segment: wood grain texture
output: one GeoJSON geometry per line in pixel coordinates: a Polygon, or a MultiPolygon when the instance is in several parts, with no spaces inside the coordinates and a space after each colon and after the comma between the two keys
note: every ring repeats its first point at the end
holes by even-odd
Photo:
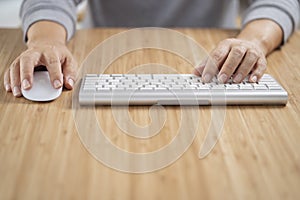
{"type": "MultiPolygon", "coordinates": [[[[290,39],[285,46],[277,50],[268,57],[268,73],[274,76],[290,94],[287,106],[228,106],[221,139],[210,154],[204,159],[198,159],[199,148],[203,141],[211,121],[211,107],[198,107],[198,113],[201,120],[197,132],[197,137],[189,149],[173,164],[156,172],[141,174],[122,173],[109,168],[96,160],[85,148],[78,136],[72,113],[72,91],[64,91],[60,98],[50,103],[34,103],[21,98],[14,98],[11,93],[6,93],[3,86],[0,89],[0,199],[52,199],[138,199],[208,199],[212,200],[223,199],[292,199],[300,199],[300,108],[299,104],[300,94],[300,56],[300,32],[298,31],[290,39]]],[[[167,117],[164,126],[159,134],[148,140],[140,140],[129,137],[116,125],[110,107],[97,107],[96,115],[106,135],[114,143],[124,149],[135,152],[145,152],[152,151],[167,144],[175,136],[180,124],[180,107],[167,106],[162,110],[155,111],[157,118],[165,113],[167,117]]],[[[119,58],[108,67],[105,73],[124,73],[141,64],[155,62],[173,66],[178,72],[189,73],[192,67],[186,61],[171,53],[148,49],[129,53],[119,58]]],[[[120,32],[125,29],[93,29],[89,30],[80,30],[67,46],[81,64],[90,51],[98,44],[112,35],[120,32]]],[[[0,75],[2,84],[4,72],[15,58],[26,48],[22,41],[21,31],[12,29],[0,29],[0,75]]],[[[228,37],[232,37],[238,32],[230,30],[206,29],[177,29],[193,38],[209,52],[219,41],[228,37]]],[[[147,126],[151,121],[148,106],[131,106],[128,111],[132,120],[139,126],[147,126]]]]}

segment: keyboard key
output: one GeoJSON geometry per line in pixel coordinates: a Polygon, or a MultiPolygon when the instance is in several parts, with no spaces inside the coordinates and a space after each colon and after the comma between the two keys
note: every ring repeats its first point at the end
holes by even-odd
{"type": "Polygon", "coordinates": [[[239,90],[240,89],[238,84],[230,84],[226,85],[226,90],[239,90]]]}
{"type": "Polygon", "coordinates": [[[253,90],[253,86],[250,84],[240,84],[239,87],[240,90],[253,90]]]}
{"type": "Polygon", "coordinates": [[[255,90],[268,90],[268,87],[264,84],[254,84],[253,86],[255,90]]]}

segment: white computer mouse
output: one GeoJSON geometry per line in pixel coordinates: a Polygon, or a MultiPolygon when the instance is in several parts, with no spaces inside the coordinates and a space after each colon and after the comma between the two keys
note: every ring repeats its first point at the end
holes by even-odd
{"type": "Polygon", "coordinates": [[[62,87],[58,89],[54,88],[51,83],[50,78],[48,71],[35,71],[33,77],[32,89],[26,90],[22,89],[21,91],[23,96],[27,99],[33,101],[51,101],[57,98],[61,95],[62,91],[62,87]]]}

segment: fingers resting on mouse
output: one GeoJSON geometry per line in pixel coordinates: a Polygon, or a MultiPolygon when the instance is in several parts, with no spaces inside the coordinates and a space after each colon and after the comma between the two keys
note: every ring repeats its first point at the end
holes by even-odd
{"type": "Polygon", "coordinates": [[[204,82],[210,82],[215,75],[220,83],[225,83],[232,77],[233,82],[239,83],[245,79],[249,74],[249,82],[257,82],[262,76],[266,70],[267,66],[266,56],[265,55],[260,47],[254,43],[249,41],[240,39],[230,38],[231,39],[226,39],[220,42],[217,46],[209,55],[200,65],[196,67],[193,73],[197,75],[201,75],[204,82]]]}
{"type": "Polygon", "coordinates": [[[32,87],[33,79],[33,73],[35,68],[42,65],[46,67],[49,73],[52,84],[54,88],[59,88],[64,86],[68,89],[72,89],[74,84],[76,80],[76,72],[77,64],[75,60],[70,52],[64,43],[56,42],[46,42],[40,42],[37,44],[28,44],[28,49],[15,59],[11,65],[5,73],[4,78],[4,86],[7,92],[12,92],[14,96],[18,97],[22,96],[21,88],[27,90],[32,87]]]}

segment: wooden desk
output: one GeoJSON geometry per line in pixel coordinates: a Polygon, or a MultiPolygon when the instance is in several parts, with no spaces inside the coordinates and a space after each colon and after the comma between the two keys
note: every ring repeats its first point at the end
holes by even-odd
{"type": "MultiPolygon", "coordinates": [[[[211,107],[198,107],[203,123],[197,131],[197,137],[189,149],[173,164],[156,172],[141,174],[124,173],[109,168],[96,160],[86,149],[80,141],[72,115],[72,91],[64,91],[60,98],[50,103],[34,103],[21,98],[14,98],[11,93],[5,93],[3,85],[0,89],[0,199],[124,199],[230,199],[300,199],[300,103],[300,64],[300,34],[298,30],[285,46],[268,57],[268,73],[274,76],[290,94],[287,106],[231,106],[227,107],[222,136],[213,150],[205,159],[199,160],[197,154],[210,122],[211,107]]],[[[129,150],[146,151],[153,150],[166,144],[176,133],[180,116],[179,107],[165,107],[168,118],[160,134],[150,139],[151,143],[146,141],[136,142],[134,148],[130,145],[133,139],[123,134],[112,119],[110,107],[97,108],[97,115],[108,137],[122,148],[129,150]]],[[[112,64],[107,73],[117,72],[122,73],[127,71],[130,67],[143,63],[155,62],[167,64],[182,72],[189,72],[191,68],[185,68],[185,61],[179,58],[157,55],[150,50],[143,50],[122,57],[112,64]]],[[[97,44],[112,35],[121,31],[121,29],[79,30],[68,46],[80,63],[97,44]]],[[[4,72],[11,62],[26,48],[22,43],[21,30],[2,30],[0,32],[0,75],[2,84],[4,72]]],[[[192,37],[209,51],[221,40],[235,35],[237,31],[180,29],[184,33],[192,37]]],[[[129,107],[130,115],[135,122],[141,126],[149,124],[148,107],[129,107]]]]}

